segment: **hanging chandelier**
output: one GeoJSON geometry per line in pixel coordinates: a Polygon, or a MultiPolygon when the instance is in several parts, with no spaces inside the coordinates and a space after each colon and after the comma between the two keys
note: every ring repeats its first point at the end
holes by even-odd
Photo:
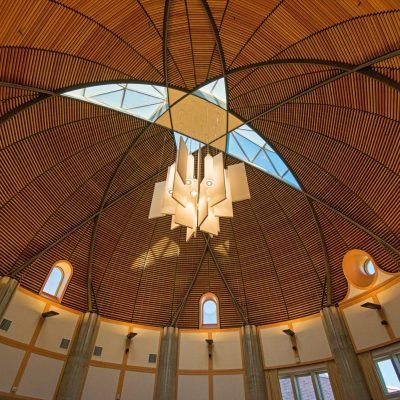
{"type": "Polygon", "coordinates": [[[155,184],[149,215],[150,219],[171,215],[171,230],[181,226],[186,227],[186,242],[193,236],[196,236],[197,228],[211,235],[218,235],[220,230],[219,217],[233,218],[233,212],[232,203],[244,200],[250,199],[250,195],[244,163],[233,164],[224,169],[223,152],[213,157],[208,152],[203,161],[204,169],[203,178],[200,183],[201,161],[201,149],[198,150],[197,165],[197,173],[195,177],[195,157],[188,150],[184,141],[181,136],[176,162],[169,167],[166,180],[155,184]]]}

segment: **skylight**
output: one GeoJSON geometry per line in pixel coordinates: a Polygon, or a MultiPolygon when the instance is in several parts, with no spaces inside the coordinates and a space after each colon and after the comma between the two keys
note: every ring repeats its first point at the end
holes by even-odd
{"type": "Polygon", "coordinates": [[[205,146],[205,144],[181,134],[177,132],[174,132],[174,137],[176,145],[176,148],[179,149],[180,138],[182,137],[190,153],[193,153],[205,146]]]}
{"type": "MultiPolygon", "coordinates": [[[[121,112],[127,113],[154,123],[168,108],[167,89],[162,86],[147,84],[138,84],[116,83],[111,84],[92,86],[67,92],[62,95],[105,106],[121,112]]],[[[228,133],[226,149],[226,153],[254,166],[300,190],[301,187],[284,161],[266,141],[248,125],[245,124],[228,133]]],[[[224,77],[206,84],[192,93],[196,96],[202,98],[221,108],[226,109],[226,91],[224,77]]],[[[175,141],[178,149],[180,137],[183,137],[190,152],[195,152],[205,144],[184,135],[185,132],[174,132],[175,141]]],[[[174,104],[170,109],[173,114],[174,104]]]]}
{"type": "Polygon", "coordinates": [[[192,93],[199,97],[203,98],[224,109],[226,109],[226,93],[225,82],[224,77],[220,79],[216,80],[205,85],[192,93]]]}
{"type": "Polygon", "coordinates": [[[119,83],[117,84],[111,84],[87,87],[64,93],[65,96],[77,98],[86,101],[108,107],[112,109],[127,113],[148,121],[153,122],[168,109],[167,100],[166,87],[146,84],[129,84],[119,83]]]}
{"type": "Polygon", "coordinates": [[[297,189],[301,190],[300,186],[290,170],[282,159],[266,141],[249,126],[246,123],[228,134],[227,153],[233,156],[259,168],[271,175],[272,175],[286,182],[297,189]]]}

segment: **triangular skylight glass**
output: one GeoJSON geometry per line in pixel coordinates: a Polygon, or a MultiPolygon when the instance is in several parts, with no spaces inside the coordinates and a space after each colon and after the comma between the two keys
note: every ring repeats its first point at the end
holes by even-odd
{"type": "Polygon", "coordinates": [[[197,90],[193,92],[193,95],[203,98],[222,108],[226,109],[226,90],[224,77],[219,79],[211,82],[203,86],[197,90]]]}
{"type": "Polygon", "coordinates": [[[89,87],[67,92],[62,95],[76,98],[93,103],[102,105],[109,108],[126,113],[131,114],[139,118],[152,122],[155,120],[168,109],[166,90],[167,89],[161,86],[142,84],[108,84],[89,87]]]}
{"type": "Polygon", "coordinates": [[[234,130],[228,134],[227,153],[261,169],[266,172],[286,182],[300,191],[301,187],[283,160],[264,139],[249,126],[245,124],[234,130]]]}

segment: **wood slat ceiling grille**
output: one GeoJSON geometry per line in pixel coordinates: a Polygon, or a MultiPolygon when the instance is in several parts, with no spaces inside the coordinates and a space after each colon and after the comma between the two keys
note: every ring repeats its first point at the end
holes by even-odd
{"type": "MultiPolygon", "coordinates": [[[[17,276],[24,287],[38,293],[54,261],[68,258],[75,270],[62,304],[86,311],[89,255],[93,246],[93,299],[97,310],[105,317],[157,326],[169,325],[192,283],[192,288],[176,323],[181,328],[196,328],[199,324],[199,299],[204,292],[213,291],[220,299],[222,328],[244,324],[234,302],[238,303],[251,324],[266,324],[304,316],[320,311],[327,268],[331,271],[333,303],[342,300],[348,290],[341,266],[344,253],[358,247],[370,253],[382,269],[395,273],[400,267],[400,8],[398,0],[339,0],[334,2],[293,0],[120,0],[111,7],[109,1],[69,0],[3,1],[0,21],[0,158],[1,174],[0,207],[0,274],[7,274],[29,263],[17,276]],[[221,220],[221,235],[210,240],[213,254],[206,252],[196,280],[192,281],[206,245],[202,234],[186,244],[184,229],[170,230],[170,219],[147,220],[154,183],[165,179],[166,167],[173,162],[176,152],[172,131],[100,106],[60,96],[64,90],[96,84],[116,82],[149,82],[189,92],[219,77],[226,77],[229,111],[251,125],[281,155],[305,191],[301,192],[251,166],[246,166],[252,199],[234,205],[234,218],[221,220]],[[362,70],[347,72],[362,64],[362,70]],[[96,225],[96,241],[91,242],[96,225]]],[[[238,162],[229,156],[226,163],[238,162]]]]}

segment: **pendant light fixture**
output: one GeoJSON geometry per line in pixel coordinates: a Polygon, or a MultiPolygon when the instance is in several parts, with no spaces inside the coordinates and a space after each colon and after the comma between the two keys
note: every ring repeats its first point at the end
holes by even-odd
{"type": "Polygon", "coordinates": [[[200,167],[201,149],[198,150],[198,162],[197,173],[195,177],[195,158],[188,150],[184,141],[181,136],[176,162],[169,167],[166,181],[156,183],[154,189],[149,215],[150,219],[171,215],[171,230],[181,226],[186,227],[186,242],[193,236],[196,236],[197,228],[212,235],[218,235],[220,230],[219,217],[233,218],[233,212],[232,203],[244,200],[250,199],[250,195],[244,163],[233,164],[224,169],[223,153],[219,153],[213,157],[208,152],[203,161],[204,169],[203,178],[200,182],[200,167]]]}

